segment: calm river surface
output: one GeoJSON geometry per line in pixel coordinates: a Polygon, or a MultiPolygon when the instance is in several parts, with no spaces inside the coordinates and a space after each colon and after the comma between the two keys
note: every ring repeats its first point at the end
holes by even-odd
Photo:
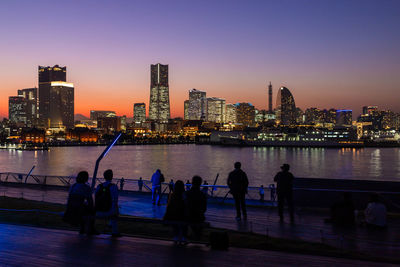
{"type": "MultiPolygon", "coordinates": [[[[255,186],[272,182],[274,174],[279,170],[279,166],[284,163],[289,163],[295,176],[300,177],[381,180],[400,181],[400,148],[331,149],[317,148],[280,148],[226,147],[190,144],[192,145],[157,145],[135,146],[115,146],[102,161],[100,165],[99,175],[106,169],[113,168],[115,177],[150,179],[149,178],[156,168],[160,168],[164,173],[167,180],[171,178],[185,180],[197,174],[212,183],[217,173],[220,175],[218,184],[225,184],[228,173],[232,170],[234,161],[242,161],[242,167],[247,173],[250,180],[250,185],[255,186]]],[[[33,174],[60,175],[74,175],[81,170],[88,170],[92,175],[96,159],[106,147],[53,147],[48,151],[28,151],[0,150],[0,172],[16,172],[27,173],[33,165],[37,165],[33,174]]]]}

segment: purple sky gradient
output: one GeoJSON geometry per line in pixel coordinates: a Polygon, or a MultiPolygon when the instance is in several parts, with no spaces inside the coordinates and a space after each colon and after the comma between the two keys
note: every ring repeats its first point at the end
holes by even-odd
{"type": "Polygon", "coordinates": [[[88,115],[90,109],[105,109],[116,110],[119,115],[132,116],[133,102],[149,102],[150,65],[158,62],[170,65],[170,88],[171,110],[173,117],[183,115],[183,102],[188,96],[188,89],[195,88],[207,91],[206,95],[225,98],[228,103],[250,102],[260,109],[267,108],[267,83],[271,80],[274,87],[274,99],[279,86],[284,85],[291,90],[299,107],[340,108],[351,108],[357,115],[363,105],[374,105],[400,112],[400,1],[334,0],[252,1],[28,1],[0,1],[0,116],[8,116],[8,96],[15,95],[18,89],[37,86],[37,65],[67,65],[67,79],[75,84],[75,112],[88,115]]]}

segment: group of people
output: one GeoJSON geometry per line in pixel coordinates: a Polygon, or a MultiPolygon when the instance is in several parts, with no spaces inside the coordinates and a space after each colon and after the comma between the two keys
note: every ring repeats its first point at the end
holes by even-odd
{"type": "Polygon", "coordinates": [[[75,226],[80,226],[80,234],[94,235],[98,234],[95,228],[95,218],[103,218],[109,221],[113,237],[119,237],[121,236],[118,230],[117,219],[119,214],[118,203],[118,188],[116,184],[112,183],[113,175],[113,171],[109,169],[104,172],[104,175],[105,182],[98,185],[95,191],[95,201],[93,201],[92,190],[88,183],[89,176],[87,171],[83,171],[79,172],[76,179],[76,183],[70,187],[66,211],[63,218],[63,220],[75,226]]]}

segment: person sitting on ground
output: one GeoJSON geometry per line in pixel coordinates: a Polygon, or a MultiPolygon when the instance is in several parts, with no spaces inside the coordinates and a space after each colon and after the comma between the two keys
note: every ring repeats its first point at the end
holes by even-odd
{"type": "Polygon", "coordinates": [[[261,202],[264,202],[264,195],[265,193],[263,185],[261,185],[259,189],[260,199],[261,202]]]}
{"type": "Polygon", "coordinates": [[[71,224],[71,225],[80,226],[80,235],[85,233],[89,235],[96,234],[96,232],[94,229],[94,208],[91,188],[87,183],[89,177],[88,172],[82,171],[78,173],[76,179],[76,183],[71,186],[69,193],[66,211],[64,215],[63,220],[71,224]]]}
{"type": "Polygon", "coordinates": [[[95,193],[95,202],[96,216],[100,218],[105,218],[109,220],[111,227],[113,237],[120,237],[121,235],[118,230],[117,220],[119,215],[118,200],[118,188],[116,184],[112,183],[113,176],[113,172],[110,168],[104,172],[104,176],[105,182],[97,186],[95,193]]]}
{"type": "Polygon", "coordinates": [[[245,221],[247,218],[247,214],[245,197],[248,189],[248,184],[249,184],[247,176],[245,172],[241,168],[241,163],[237,161],[234,165],[235,169],[231,172],[229,174],[227,182],[228,186],[233,197],[235,202],[236,212],[236,220],[241,221],[241,210],[245,221]]]}
{"type": "Polygon", "coordinates": [[[274,180],[277,184],[276,188],[278,199],[278,211],[281,223],[284,219],[283,213],[285,200],[289,208],[290,218],[291,222],[294,222],[294,214],[293,191],[293,182],[294,178],[293,173],[289,172],[290,168],[290,164],[284,164],[280,167],[282,171],[278,172],[274,178],[274,180]]]}
{"type": "Polygon", "coordinates": [[[174,235],[173,240],[175,244],[187,244],[186,234],[187,236],[187,226],[185,220],[185,193],[184,184],[182,180],[177,180],[175,184],[172,192],[169,197],[165,215],[164,216],[164,221],[171,223],[173,230],[174,235]]]}
{"type": "Polygon", "coordinates": [[[387,210],[385,205],[380,201],[379,196],[378,194],[371,194],[370,198],[370,202],[368,203],[367,207],[364,212],[365,216],[365,221],[367,225],[367,227],[374,228],[385,228],[386,226],[386,222],[387,210]]]}
{"type": "Polygon", "coordinates": [[[138,188],[141,193],[142,191],[143,185],[144,183],[142,179],[142,177],[140,177],[140,179],[138,181],[138,188]]]}
{"type": "Polygon", "coordinates": [[[330,220],[334,225],[347,227],[354,226],[355,222],[355,210],[353,202],[352,195],[350,192],[347,192],[343,193],[343,200],[340,201],[333,204],[331,208],[331,216],[330,220]]]}
{"type": "Polygon", "coordinates": [[[160,205],[161,197],[161,187],[162,181],[163,183],[165,179],[163,175],[160,170],[161,169],[157,169],[151,178],[152,188],[152,203],[154,206],[157,202],[157,205],[160,205]]]}
{"type": "Polygon", "coordinates": [[[187,220],[194,235],[194,239],[199,240],[201,236],[204,220],[205,222],[205,213],[207,209],[207,197],[200,189],[202,182],[202,178],[199,176],[194,176],[192,179],[192,185],[190,190],[186,192],[186,210],[187,220]]]}

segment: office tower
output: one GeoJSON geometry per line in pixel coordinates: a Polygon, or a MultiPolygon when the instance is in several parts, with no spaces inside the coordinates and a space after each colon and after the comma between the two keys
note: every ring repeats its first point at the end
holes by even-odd
{"type": "Polygon", "coordinates": [[[312,124],[323,123],[324,121],[324,112],[317,108],[309,108],[305,110],[305,123],[308,124],[312,124]]]}
{"type": "Polygon", "coordinates": [[[151,66],[151,73],[150,96],[149,115],[149,119],[160,122],[167,122],[170,117],[169,87],[168,78],[168,65],[163,65],[159,63],[151,66]]]}
{"type": "Polygon", "coordinates": [[[226,111],[225,104],[225,100],[220,98],[213,97],[211,98],[207,98],[207,120],[212,122],[223,123],[225,122],[226,111]]]}
{"type": "Polygon", "coordinates": [[[9,118],[10,122],[17,124],[20,126],[25,126],[27,122],[27,116],[26,112],[27,108],[27,101],[21,96],[10,96],[9,99],[9,118]]]}
{"type": "Polygon", "coordinates": [[[295,125],[296,123],[296,107],[294,98],[289,89],[285,87],[281,87],[278,92],[277,98],[276,111],[276,115],[278,123],[282,125],[295,125]]]}
{"type": "Polygon", "coordinates": [[[115,111],[111,111],[95,110],[91,110],[90,113],[90,120],[98,120],[99,118],[112,117],[116,117],[116,113],[115,111]]]}
{"type": "Polygon", "coordinates": [[[362,114],[365,115],[371,115],[375,112],[378,111],[378,107],[376,106],[363,106],[362,111],[363,111],[362,114]]]}
{"type": "Polygon", "coordinates": [[[72,128],[74,125],[74,87],[72,83],[66,83],[66,67],[60,67],[56,65],[52,67],[48,66],[49,67],[40,66],[38,67],[39,81],[39,118],[41,127],[48,128],[72,128]]]}
{"type": "Polygon", "coordinates": [[[341,110],[337,110],[336,113],[336,125],[339,126],[351,126],[352,124],[352,110],[349,110],[343,109],[341,110]]]}
{"type": "Polygon", "coordinates": [[[189,103],[188,114],[189,120],[206,120],[207,118],[207,103],[206,92],[195,89],[191,89],[190,91],[189,89],[189,103]]]}
{"type": "Polygon", "coordinates": [[[185,120],[189,120],[188,109],[189,111],[189,100],[185,100],[184,103],[184,118],[185,120]]]}
{"type": "Polygon", "coordinates": [[[246,126],[254,126],[255,120],[255,108],[252,104],[248,103],[238,103],[234,105],[236,106],[236,111],[237,121],[239,123],[241,123],[246,126]]]}
{"type": "Polygon", "coordinates": [[[273,94],[272,90],[272,86],[271,81],[268,87],[269,103],[269,108],[268,112],[271,113],[273,112],[272,107],[272,94],[273,94]]]}
{"type": "Polygon", "coordinates": [[[236,106],[232,104],[226,104],[226,113],[225,122],[230,123],[236,123],[237,121],[237,115],[236,106]]]}
{"type": "Polygon", "coordinates": [[[133,119],[135,123],[141,123],[146,121],[146,107],[145,103],[135,103],[134,106],[133,115],[133,119]]]}
{"type": "Polygon", "coordinates": [[[37,125],[38,121],[38,103],[37,92],[37,88],[26,88],[28,89],[24,89],[18,90],[18,96],[22,96],[25,99],[26,103],[26,126],[29,127],[33,127],[37,125]]]}

